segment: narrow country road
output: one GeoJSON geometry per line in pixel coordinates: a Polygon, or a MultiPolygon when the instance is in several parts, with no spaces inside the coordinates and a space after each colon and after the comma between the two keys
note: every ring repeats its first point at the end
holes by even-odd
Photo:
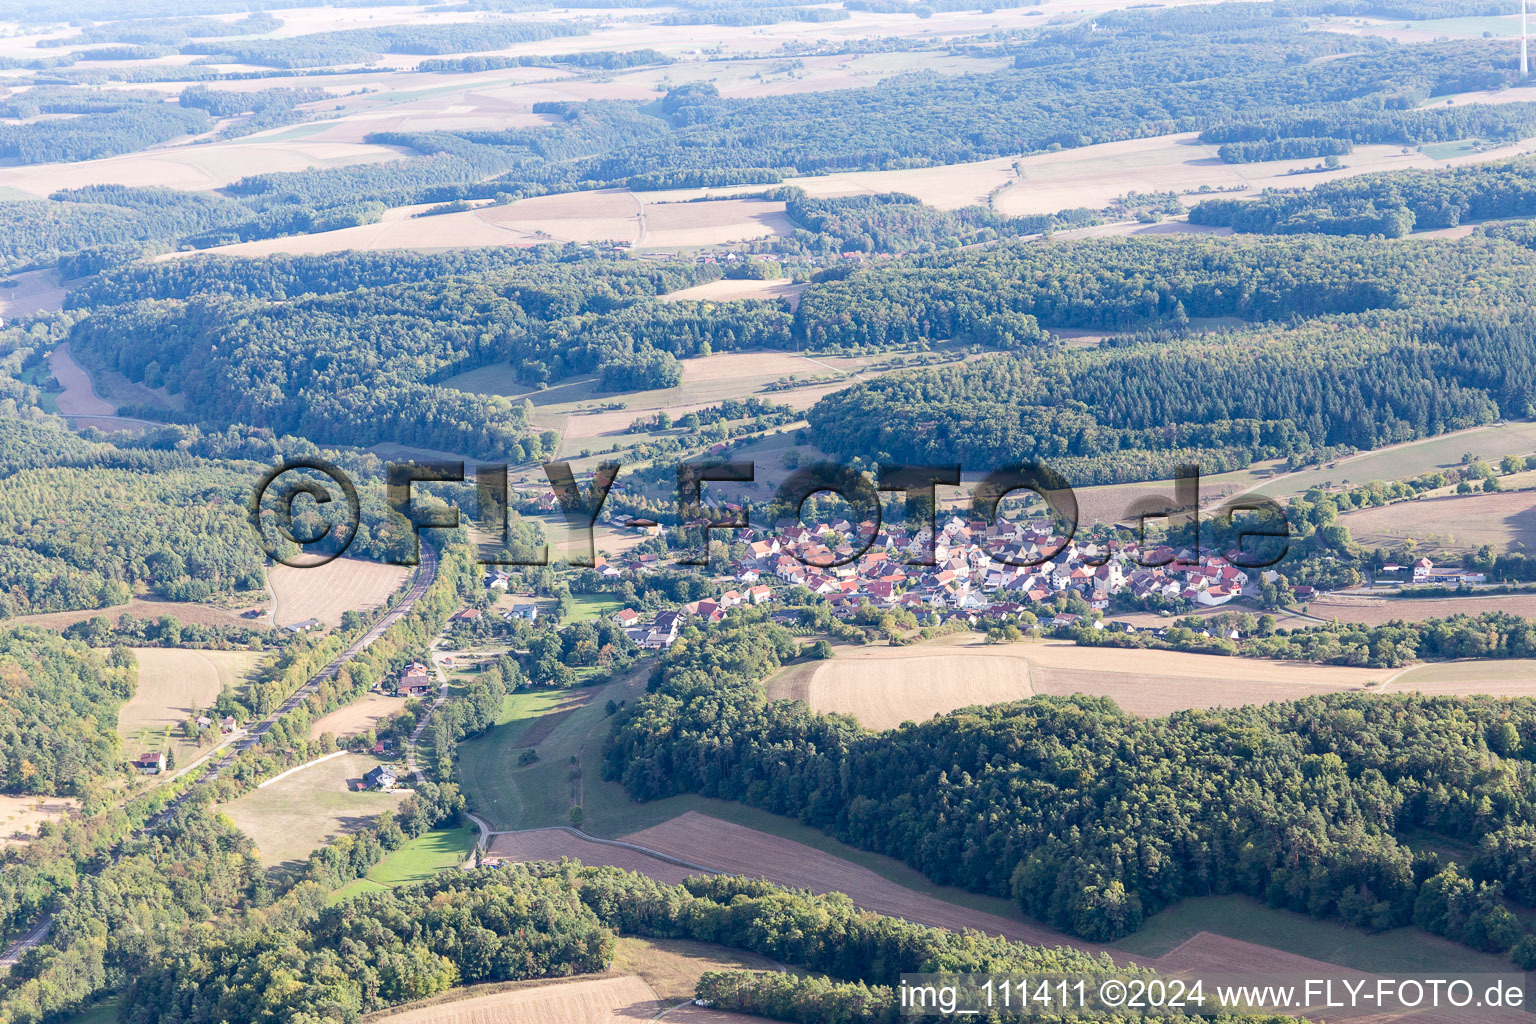
{"type": "Polygon", "coordinates": [[[417,756],[417,744],[432,715],[447,700],[449,682],[441,663],[441,655],[434,649],[430,656],[439,684],[438,694],[431,706],[417,724],[411,735],[406,754],[406,767],[413,775],[418,784],[426,781],[424,774],[418,765],[417,756]]]}
{"type": "MultiPolygon", "coordinates": [[[[224,748],[228,751],[199,779],[184,792],[170,802],[166,808],[147,822],[143,831],[148,832],[164,826],[176,810],[196,792],[230,766],[241,752],[251,749],[269,732],[278,721],[298,707],[325,681],[335,677],[341,666],[369,647],[391,626],[410,611],[436,578],[438,570],[438,557],[435,549],[423,541],[420,561],[412,585],[403,597],[364,634],[300,687],[276,709],[247,730],[244,735],[224,748]]],[[[53,916],[50,910],[42,914],[26,933],[0,953],[0,968],[14,966],[26,951],[42,942],[50,932],[53,916]]],[[[444,695],[446,691],[446,679],[439,668],[439,676],[444,679],[444,695]]]]}

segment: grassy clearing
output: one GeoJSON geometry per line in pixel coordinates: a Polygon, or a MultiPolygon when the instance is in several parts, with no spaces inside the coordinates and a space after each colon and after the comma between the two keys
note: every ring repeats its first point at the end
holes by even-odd
{"type": "Polygon", "coordinates": [[[112,996],[93,1006],[63,1020],[63,1024],[115,1024],[121,998],[117,996],[112,996]]]}
{"type": "Polygon", "coordinates": [[[591,725],[589,710],[595,702],[597,715],[604,715],[604,698],[599,699],[590,689],[534,691],[507,695],[496,724],[484,733],[459,744],[461,785],[471,808],[497,829],[527,828],[553,824],[568,824],[570,803],[569,756],[580,748],[582,738],[591,725]],[[534,748],[541,759],[529,765],[518,764],[521,753],[534,748]],[[559,716],[558,724],[548,729],[548,718],[559,716]],[[543,721],[542,735],[528,735],[543,721]]]}
{"type": "Polygon", "coordinates": [[[476,839],[474,828],[467,826],[453,829],[437,829],[427,832],[387,855],[363,878],[357,879],[331,894],[327,902],[334,903],[364,892],[377,891],[424,881],[439,873],[459,867],[473,851],[476,839]]]}
{"type": "Polygon", "coordinates": [[[393,810],[408,794],[405,790],[391,793],[357,791],[351,785],[381,761],[361,754],[346,754],[312,766],[245,795],[219,809],[256,843],[262,863],[269,867],[297,867],[309,854],[331,838],[369,826],[384,810],[393,810]]]}
{"type": "Polygon", "coordinates": [[[1477,152],[1480,144],[1478,140],[1470,139],[1447,142],[1428,144],[1419,147],[1420,151],[1433,159],[1440,160],[1446,160],[1456,157],[1464,156],[1477,152]]]}
{"type": "Polygon", "coordinates": [[[1242,895],[1190,898],[1152,917],[1139,932],[1116,942],[1117,948],[1144,956],[1159,957],[1203,931],[1361,970],[1391,973],[1412,973],[1418,971],[1461,972],[1498,972],[1510,970],[1507,958],[1480,953],[1411,927],[1373,934],[1289,911],[1272,909],[1242,895]]]}
{"type": "Polygon", "coordinates": [[[1378,480],[1397,480],[1459,465],[1464,454],[1471,454],[1495,463],[1506,454],[1536,451],[1536,421],[1508,421],[1502,423],[1453,433],[1376,450],[1339,460],[1326,466],[1283,475],[1257,488],[1255,492],[1277,497],[1299,494],[1312,487],[1327,487],[1378,480]]]}
{"type": "Polygon", "coordinates": [[[617,599],[595,594],[572,594],[570,610],[567,622],[573,624],[606,617],[622,609],[623,603],[617,599]]]}
{"type": "Polygon", "coordinates": [[[1514,36],[1520,33],[1520,20],[1511,16],[1471,16],[1467,17],[1433,19],[1408,23],[1415,29],[1436,35],[1458,36],[1467,38],[1480,37],[1486,33],[1496,36],[1514,36]]]}

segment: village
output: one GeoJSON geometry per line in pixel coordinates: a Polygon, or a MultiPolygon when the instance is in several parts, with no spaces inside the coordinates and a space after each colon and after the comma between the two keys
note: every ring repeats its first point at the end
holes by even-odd
{"type": "MultiPolygon", "coordinates": [[[[902,609],[936,621],[1016,621],[1026,612],[1043,629],[1072,629],[1086,621],[1093,627],[1135,631],[1128,623],[1103,621],[1116,598],[1203,609],[1224,605],[1252,589],[1250,573],[1221,555],[1154,546],[1080,544],[1057,533],[1049,521],[988,522],[954,515],[937,532],[880,529],[872,522],[834,521],[808,526],[794,520],[779,520],[771,531],[741,530],[729,573],[715,577],[724,589],[720,595],[647,616],[627,607],[610,616],[642,650],[670,647],[688,616],[716,623],[733,607],[765,604],[795,587],[825,599],[838,618],[850,619],[863,607],[902,609]],[[1064,597],[1080,597],[1090,615],[1058,610],[1064,597]],[[861,552],[851,538],[872,538],[861,552]]],[[[667,564],[661,555],[646,553],[612,558],[596,555],[593,569],[615,583],[627,575],[659,571],[667,564]]],[[[512,573],[494,568],[484,575],[487,588],[505,591],[514,584],[512,573]]],[[[515,604],[503,617],[535,620],[539,609],[534,604],[515,604]]],[[[660,525],[623,523],[654,537],[665,531],[660,525]]]]}

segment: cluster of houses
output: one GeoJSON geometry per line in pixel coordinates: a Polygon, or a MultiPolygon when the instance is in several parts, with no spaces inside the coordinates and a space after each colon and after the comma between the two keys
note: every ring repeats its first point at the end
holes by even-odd
{"type": "MultiPolygon", "coordinates": [[[[1077,594],[1091,609],[1106,611],[1116,595],[1181,602],[1193,607],[1217,607],[1251,592],[1256,583],[1248,572],[1220,554],[1121,544],[1112,549],[1065,540],[1047,520],[988,521],[953,515],[934,531],[907,532],[842,521],[807,526],[793,520],[780,520],[771,531],[740,531],[746,550],[729,569],[734,588],[713,599],[699,601],[649,617],[628,607],[611,616],[642,649],[665,648],[677,637],[681,620],[689,615],[716,622],[732,607],[771,601],[774,592],[768,581],[802,587],[825,598],[839,614],[850,615],[863,604],[952,617],[1007,619],[1054,604],[1060,595],[1077,594]],[[873,534],[871,545],[855,557],[858,541],[873,534]]],[[[613,579],[663,568],[664,561],[653,553],[612,559],[597,556],[594,571],[613,579]]],[[[495,570],[485,575],[488,588],[506,590],[510,576],[495,570]]],[[[1079,616],[1055,613],[1044,621],[1047,626],[1074,626],[1079,616]]]]}
{"type": "Polygon", "coordinates": [[[849,537],[868,536],[875,524],[834,522],[809,527],[792,521],[779,521],[772,536],[750,541],[736,578],[749,584],[768,574],[826,597],[834,606],[874,605],[1002,617],[1052,602],[1059,594],[1074,593],[1096,610],[1106,610],[1115,594],[1127,593],[1138,598],[1159,597],[1206,607],[1220,606],[1242,595],[1250,584],[1250,574],[1220,555],[1154,546],[1143,553],[1133,544],[1110,549],[1066,540],[1046,521],[1000,521],[995,524],[952,515],[936,534],[878,530],[868,549],[851,561],[832,567],[855,554],[849,537]]]}

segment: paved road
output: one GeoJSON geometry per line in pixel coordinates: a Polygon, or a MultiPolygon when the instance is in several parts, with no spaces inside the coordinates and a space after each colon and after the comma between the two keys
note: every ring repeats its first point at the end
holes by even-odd
{"type": "Polygon", "coordinates": [[[423,543],[421,550],[421,560],[411,587],[400,601],[361,637],[301,686],[275,710],[248,729],[243,737],[230,745],[227,752],[192,786],[176,798],[149,823],[150,828],[159,827],[202,786],[218,778],[221,772],[229,767],[240,753],[254,748],[279,720],[297,708],[326,681],[335,677],[341,666],[370,646],[392,625],[410,611],[436,577],[439,562],[435,549],[423,543]]]}
{"type": "MultiPolygon", "coordinates": [[[[421,560],[411,587],[400,601],[361,637],[301,686],[275,710],[248,729],[245,735],[229,745],[226,752],[200,779],[172,801],[163,811],[147,822],[144,831],[151,831],[164,825],[175,811],[180,807],[203,785],[217,778],[221,772],[229,767],[240,753],[254,747],[273,727],[277,721],[294,710],[325,681],[335,677],[341,666],[370,646],[392,625],[411,610],[437,576],[438,558],[435,549],[424,542],[421,547],[421,560]]],[[[51,930],[53,915],[48,911],[38,919],[25,935],[0,953],[0,967],[14,966],[25,951],[43,941],[51,930]]]]}

